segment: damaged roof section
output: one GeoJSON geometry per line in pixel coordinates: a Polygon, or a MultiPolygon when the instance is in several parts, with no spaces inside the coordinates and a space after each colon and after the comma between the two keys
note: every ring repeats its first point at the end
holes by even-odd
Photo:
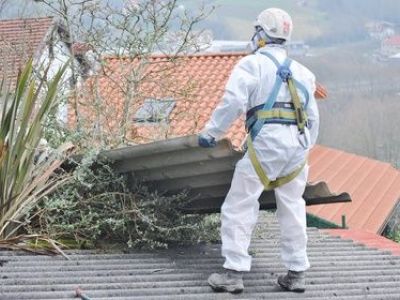
{"type": "MultiPolygon", "coordinates": [[[[112,161],[114,169],[118,172],[130,174],[129,179],[132,185],[142,182],[154,190],[172,194],[187,191],[191,203],[183,209],[187,212],[202,213],[218,212],[230,187],[234,169],[236,162],[241,158],[243,153],[233,150],[231,143],[227,140],[223,140],[218,143],[217,147],[209,149],[198,147],[197,135],[178,138],[161,141],[149,144],[133,146],[104,152],[103,155],[112,161]]],[[[304,195],[307,205],[326,203],[346,202],[351,201],[349,194],[345,193],[335,194],[330,192],[325,182],[320,182],[307,185],[304,195]]],[[[259,200],[261,205],[261,209],[270,209],[276,207],[273,190],[263,193],[259,200]]]]}

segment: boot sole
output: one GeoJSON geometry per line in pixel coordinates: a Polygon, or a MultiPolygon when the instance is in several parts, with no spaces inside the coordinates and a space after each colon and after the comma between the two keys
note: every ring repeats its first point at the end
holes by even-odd
{"type": "Polygon", "coordinates": [[[215,292],[228,292],[233,294],[237,294],[243,292],[244,288],[244,286],[242,285],[218,285],[218,286],[214,284],[208,280],[208,283],[215,292]]]}
{"type": "Polygon", "coordinates": [[[304,293],[305,292],[305,288],[300,288],[290,289],[286,286],[282,284],[278,281],[279,286],[283,289],[290,292],[300,293],[304,293]]]}

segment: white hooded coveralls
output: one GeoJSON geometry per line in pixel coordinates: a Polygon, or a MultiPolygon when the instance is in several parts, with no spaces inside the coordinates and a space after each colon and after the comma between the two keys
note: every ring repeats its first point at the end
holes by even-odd
{"type": "MultiPolygon", "coordinates": [[[[221,226],[222,254],[225,258],[224,268],[239,271],[249,271],[251,266],[251,257],[248,253],[252,232],[257,221],[259,206],[258,199],[263,191],[264,187],[254,169],[247,152],[236,166],[230,190],[221,209],[221,226]]],[[[252,108],[265,103],[274,85],[277,68],[273,62],[261,52],[267,51],[271,54],[282,64],[287,56],[285,48],[279,45],[268,45],[258,50],[254,55],[246,56],[237,63],[227,83],[222,101],[213,113],[203,132],[207,133],[218,140],[224,136],[233,121],[252,108]]],[[[315,143],[318,135],[319,117],[317,105],[314,97],[315,87],[315,76],[308,69],[297,62],[293,61],[290,68],[294,78],[304,85],[309,94],[309,101],[306,111],[308,118],[308,126],[305,130],[305,135],[308,141],[308,145],[299,142],[300,133],[296,125],[272,124],[265,124],[253,142],[257,157],[266,174],[271,181],[289,174],[297,168],[306,160],[309,150],[315,143]]],[[[277,203],[277,216],[281,233],[281,256],[286,269],[294,271],[303,271],[309,268],[309,263],[306,251],[307,242],[305,201],[302,197],[308,176],[308,166],[306,165],[300,174],[290,182],[279,187],[274,190],[277,203]]],[[[291,102],[290,92],[284,83],[278,94],[276,102],[291,102]]],[[[301,102],[305,103],[304,95],[298,90],[301,102]]]]}

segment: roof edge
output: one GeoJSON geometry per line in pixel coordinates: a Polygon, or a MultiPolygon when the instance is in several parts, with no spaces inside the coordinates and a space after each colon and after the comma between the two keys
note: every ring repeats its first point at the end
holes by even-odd
{"type": "Polygon", "coordinates": [[[36,20],[52,19],[56,19],[55,18],[54,16],[47,16],[43,17],[38,17],[22,18],[14,18],[4,19],[0,19],[0,22],[4,22],[17,21],[36,20]]]}
{"type": "MultiPolygon", "coordinates": [[[[154,59],[161,58],[178,58],[182,57],[186,58],[197,57],[227,57],[225,56],[233,57],[237,57],[249,55],[251,53],[245,52],[212,52],[208,53],[194,53],[184,54],[184,53],[176,55],[160,54],[154,54],[147,56],[154,59]]],[[[126,55],[121,56],[113,55],[107,55],[102,58],[106,60],[115,59],[128,59],[135,58],[137,57],[126,55]]]]}
{"type": "Polygon", "coordinates": [[[376,249],[384,251],[388,251],[392,253],[392,255],[396,256],[400,256],[400,244],[393,241],[387,238],[366,230],[354,229],[328,229],[320,231],[333,236],[339,237],[344,240],[349,239],[357,243],[363,244],[365,246],[369,248],[376,249]]]}
{"type": "Polygon", "coordinates": [[[394,206],[393,206],[391,210],[384,221],[381,225],[378,231],[378,234],[383,234],[385,229],[389,223],[389,222],[393,216],[394,216],[397,211],[400,211],[400,198],[399,198],[394,206]]]}

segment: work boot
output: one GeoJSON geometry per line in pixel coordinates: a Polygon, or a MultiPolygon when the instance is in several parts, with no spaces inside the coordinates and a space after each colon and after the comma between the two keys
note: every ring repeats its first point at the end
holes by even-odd
{"type": "Polygon", "coordinates": [[[278,284],[279,284],[281,288],[285,289],[285,290],[299,293],[303,293],[305,290],[305,272],[301,271],[302,272],[291,271],[289,270],[287,274],[288,275],[282,275],[278,277],[278,284]]]}
{"type": "Polygon", "coordinates": [[[232,270],[226,269],[226,273],[215,273],[211,275],[208,279],[208,283],[214,291],[219,292],[241,293],[244,289],[243,280],[243,272],[240,272],[232,270]]]}

